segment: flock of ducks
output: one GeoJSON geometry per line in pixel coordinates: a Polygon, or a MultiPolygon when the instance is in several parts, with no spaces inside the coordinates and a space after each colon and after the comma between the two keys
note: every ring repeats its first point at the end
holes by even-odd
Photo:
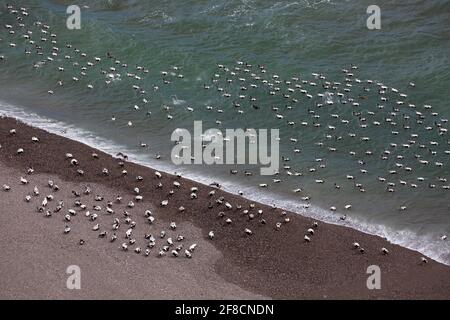
{"type": "MultiPolygon", "coordinates": [[[[219,64],[210,80],[201,86],[206,93],[219,98],[224,107],[205,106],[206,110],[217,114],[215,125],[224,126],[224,114],[235,113],[243,116],[248,113],[260,113],[261,117],[270,116],[277,120],[281,129],[287,131],[283,139],[290,146],[289,151],[281,156],[283,166],[270,181],[258,185],[263,189],[286,180],[309,176],[318,185],[330,186],[337,191],[344,188],[337,182],[326,178],[324,169],[333,164],[333,158],[349,157],[355,166],[352,172],[343,173],[343,177],[356,192],[366,192],[375,185],[392,194],[399,190],[425,188],[448,193],[450,186],[446,170],[450,156],[450,141],[448,137],[448,120],[435,111],[431,105],[416,105],[410,101],[408,95],[401,90],[387,85],[380,81],[358,78],[356,65],[342,69],[343,81],[333,81],[323,74],[313,72],[310,77],[296,75],[285,79],[276,74],[272,74],[262,65],[254,65],[240,60],[232,65],[219,64]],[[295,169],[289,161],[302,156],[304,147],[309,144],[314,145],[319,155],[312,160],[312,165],[295,169]],[[385,174],[372,174],[372,168],[384,162],[385,174]],[[298,136],[298,132],[313,135],[315,140],[304,141],[298,136]],[[434,176],[427,176],[427,172],[439,172],[434,176]],[[367,184],[367,177],[372,177],[372,183],[367,184]]],[[[57,36],[49,25],[41,21],[31,21],[28,9],[9,4],[5,7],[14,21],[4,25],[5,35],[0,35],[0,45],[6,45],[15,50],[22,48],[36,70],[53,70],[61,76],[54,88],[47,90],[50,95],[56,94],[59,88],[68,84],[80,86],[84,85],[89,90],[108,88],[122,79],[130,79],[124,84],[129,85],[134,97],[130,108],[151,115],[151,94],[183,77],[180,67],[172,66],[171,71],[159,71],[160,79],[149,88],[143,84],[150,71],[145,66],[132,65],[108,51],[102,56],[92,55],[69,43],[59,44],[57,36]]],[[[300,194],[305,208],[309,208],[311,197],[300,184],[291,192],[300,194]]],[[[168,121],[172,120],[175,112],[183,112],[181,108],[162,105],[168,121]]],[[[353,204],[347,203],[341,208],[335,205],[330,206],[330,211],[351,210],[353,204]]],[[[252,176],[252,171],[232,169],[229,174],[252,176]]],[[[315,229],[311,228],[305,234],[305,241],[310,241],[315,229]]],[[[188,105],[183,111],[194,114],[196,109],[188,105]]],[[[112,123],[120,122],[121,118],[116,115],[111,115],[112,123]]],[[[409,208],[401,202],[397,209],[403,212],[409,208]]],[[[78,166],[77,160],[69,157],[71,166],[78,166]]],[[[0,65],[9,58],[2,54],[0,58],[0,65]]],[[[409,82],[409,87],[412,91],[416,84],[409,82]]],[[[127,120],[127,126],[134,126],[133,121],[127,120]]],[[[339,219],[345,220],[348,215],[342,214],[339,219]]],[[[83,169],[76,169],[79,174],[84,174],[83,169]]],[[[245,233],[251,235],[252,231],[246,228],[245,233]]],[[[156,159],[162,158],[160,154],[155,154],[156,159]]],[[[214,239],[214,231],[208,237],[214,239]]],[[[108,168],[102,173],[108,175],[108,168]]],[[[196,197],[196,193],[192,192],[191,197],[196,197]]],[[[141,147],[148,146],[141,142],[141,147]]]]}
{"type": "MultiPolygon", "coordinates": [[[[46,187],[40,188],[36,185],[29,190],[24,197],[25,202],[36,205],[36,211],[45,217],[50,218],[55,216],[59,217],[64,221],[63,234],[70,234],[73,229],[72,224],[75,219],[83,219],[92,224],[92,230],[97,233],[99,238],[109,238],[111,243],[123,240],[119,248],[124,251],[132,250],[138,254],[149,256],[153,248],[157,246],[158,241],[160,247],[157,251],[156,256],[161,257],[169,253],[176,258],[182,253],[187,258],[191,258],[197,246],[196,243],[186,244],[186,236],[180,233],[175,234],[178,229],[176,221],[170,222],[167,229],[157,232],[157,237],[149,232],[144,234],[144,244],[140,246],[134,232],[138,221],[143,220],[149,225],[149,229],[157,224],[155,216],[151,210],[146,210],[138,216],[133,210],[138,202],[143,202],[142,189],[136,186],[133,190],[133,198],[126,202],[120,194],[114,200],[108,200],[103,196],[95,193],[90,186],[85,186],[78,190],[72,190],[73,203],[68,204],[61,200],[56,200],[60,188],[54,180],[48,180],[46,187]],[[78,218],[81,214],[85,218],[78,218]],[[96,204],[89,206],[92,202],[96,204]]],[[[35,169],[27,168],[27,176],[19,178],[18,184],[26,186],[32,186],[31,179],[35,169]]],[[[81,163],[70,153],[66,153],[65,157],[69,168],[78,168],[81,163]]],[[[127,175],[123,161],[119,161],[118,167],[123,177],[127,175]]],[[[4,184],[1,189],[5,192],[13,191],[11,186],[4,184]]],[[[110,173],[109,169],[103,168],[101,173],[107,177],[110,173]]],[[[16,129],[10,129],[10,136],[16,135],[16,129]]],[[[19,148],[16,154],[24,154],[24,148],[19,148]]],[[[82,245],[86,244],[86,239],[80,239],[78,243],[82,245]]],[[[182,186],[178,181],[174,181],[175,188],[182,186]]],[[[162,174],[156,171],[155,176],[162,179],[162,174]]],[[[144,179],[138,175],[135,180],[139,182],[144,179]]],[[[83,175],[83,170],[75,169],[78,174],[83,175]]],[[[93,152],[92,157],[98,159],[99,155],[93,152]]],[[[38,137],[33,137],[32,142],[39,141],[38,137]]],[[[155,187],[159,189],[163,185],[159,184],[155,187]]],[[[184,209],[180,207],[180,212],[184,209]]],[[[171,195],[175,192],[171,191],[171,195]]]]}

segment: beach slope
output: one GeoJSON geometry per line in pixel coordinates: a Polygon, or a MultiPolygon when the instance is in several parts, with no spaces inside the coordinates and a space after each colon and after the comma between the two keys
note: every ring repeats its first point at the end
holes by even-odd
{"type": "Polygon", "coordinates": [[[12,118],[0,118],[0,186],[9,185],[10,191],[0,190],[0,237],[3,244],[0,250],[0,298],[13,299],[25,298],[90,299],[258,299],[265,298],[290,299],[450,299],[450,267],[428,259],[425,264],[420,253],[392,244],[384,239],[348,228],[319,222],[316,228],[313,220],[294,213],[283,214],[282,210],[250,201],[238,196],[167,173],[155,174],[155,170],[113,157],[83,144],[24,124],[12,118]],[[66,268],[75,264],[81,269],[81,290],[68,290],[66,268]],[[381,289],[367,289],[368,266],[379,266],[381,273],[381,289]],[[309,228],[315,229],[310,242],[303,240],[309,228]],[[184,252],[195,242],[196,246],[189,259],[184,252]],[[58,185],[58,191],[48,187],[49,179],[58,185]],[[148,248],[150,234],[155,238],[154,248],[148,248]],[[146,211],[150,210],[155,220],[150,224],[146,211]],[[61,200],[65,204],[59,212],[54,212],[61,200]],[[352,248],[357,241],[365,252],[352,248]],[[120,222],[117,230],[112,230],[116,218],[120,222]],[[126,231],[132,228],[132,235],[126,239],[126,231]],[[64,234],[65,226],[70,226],[70,233],[64,234]],[[214,231],[214,239],[207,237],[210,231],[214,231]],[[48,194],[48,205],[41,205],[48,194]],[[163,200],[169,200],[166,206],[160,206],[163,200]],[[122,243],[127,244],[127,252],[122,249],[122,243]],[[39,191],[38,195],[33,194],[35,185],[39,191]],[[176,228],[169,227],[171,222],[176,222],[176,228]],[[282,222],[279,230],[275,227],[277,222],[282,222]],[[388,249],[388,254],[382,254],[382,248],[388,249]],[[111,243],[114,232],[118,238],[111,243]],[[86,186],[92,191],[85,195],[86,186]]]}

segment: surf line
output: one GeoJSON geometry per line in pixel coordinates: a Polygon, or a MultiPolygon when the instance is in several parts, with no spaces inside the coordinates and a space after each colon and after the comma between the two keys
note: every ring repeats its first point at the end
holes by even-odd
{"type": "Polygon", "coordinates": [[[209,307],[200,307],[192,306],[194,307],[186,306],[183,303],[181,307],[176,307],[175,314],[178,315],[202,315],[200,316],[205,317],[207,316],[209,311],[209,307]]]}

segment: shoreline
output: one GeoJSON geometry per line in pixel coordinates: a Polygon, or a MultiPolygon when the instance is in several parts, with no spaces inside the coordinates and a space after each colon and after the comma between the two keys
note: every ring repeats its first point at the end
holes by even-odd
{"type": "MultiPolygon", "coordinates": [[[[428,247],[426,251],[420,244],[424,241],[430,241],[429,237],[416,235],[413,241],[410,234],[407,238],[403,238],[388,237],[397,231],[386,232],[389,227],[385,225],[371,225],[355,216],[347,217],[346,221],[342,221],[337,217],[325,213],[327,210],[316,205],[311,205],[307,211],[302,204],[296,204],[295,200],[286,198],[281,195],[277,195],[282,198],[272,199],[268,193],[255,187],[243,186],[238,187],[230,180],[217,180],[221,185],[223,190],[229,193],[238,194],[238,190],[244,190],[243,197],[250,201],[258,202],[270,206],[273,202],[277,202],[279,208],[284,210],[293,212],[312,219],[317,219],[326,223],[341,226],[347,227],[366,234],[386,238],[389,242],[411,250],[419,252],[427,257],[449,266],[448,254],[442,257],[435,245],[431,251],[428,247]]],[[[134,163],[148,168],[166,172],[171,172],[177,169],[166,165],[161,165],[161,161],[155,160],[151,158],[145,158],[140,155],[136,154],[125,146],[117,145],[112,141],[102,138],[92,137],[94,132],[87,130],[79,129],[70,124],[69,130],[60,131],[61,127],[68,126],[65,122],[54,120],[31,113],[27,110],[21,107],[14,106],[8,102],[3,101],[2,107],[8,108],[0,113],[0,117],[3,113],[8,118],[12,118],[31,126],[65,138],[85,144],[92,148],[98,149],[113,157],[118,152],[128,151],[129,160],[134,163]],[[31,124],[38,119],[38,125],[31,124]],[[99,143],[101,147],[95,148],[96,143],[99,143]]],[[[207,176],[203,176],[191,171],[187,171],[182,175],[193,181],[206,185],[213,181],[207,176]]],[[[406,229],[406,233],[411,232],[406,229]]]]}
{"type": "MultiPolygon", "coordinates": [[[[162,179],[155,177],[153,169],[125,161],[126,176],[122,176],[117,159],[82,143],[30,126],[11,118],[0,118],[0,164],[26,176],[26,167],[33,167],[35,174],[56,176],[65,182],[81,186],[87,183],[98,184],[127,196],[133,196],[133,189],[140,184],[143,202],[153,206],[157,219],[167,224],[174,220],[181,224],[187,223],[201,230],[199,239],[215,247],[221,256],[214,263],[214,272],[224,281],[223,285],[239,286],[245,292],[264,297],[283,299],[313,298],[324,299],[334,298],[343,299],[355,298],[362,299],[397,299],[401,298],[420,299],[450,299],[450,267],[430,259],[427,264],[421,263],[421,253],[390,243],[382,238],[342,226],[320,222],[310,243],[302,239],[313,223],[313,219],[294,213],[286,213],[290,223],[282,223],[280,230],[276,230],[275,224],[285,219],[280,210],[183,178],[178,178],[168,173],[162,173],[162,179]],[[369,265],[379,265],[382,273],[382,290],[368,290],[366,286],[367,275],[366,270],[369,265]],[[71,166],[65,156],[70,151],[79,162],[78,167],[71,166]],[[364,254],[352,249],[353,242],[359,242],[365,249],[364,254]],[[198,199],[190,199],[191,187],[198,187],[198,199]],[[258,210],[263,210],[262,216],[266,221],[266,225],[260,224],[258,210]],[[207,234],[213,229],[215,238],[209,241],[207,234]],[[161,207],[160,202],[169,198],[169,205],[161,207]],[[110,175],[102,175],[102,168],[108,168],[110,175]],[[181,183],[180,189],[173,187],[174,180],[181,183]],[[18,148],[24,148],[24,153],[20,155],[15,154],[18,148]],[[384,246],[390,253],[384,256],[381,251],[384,246]],[[252,235],[245,234],[244,228],[252,229],[252,235]],[[228,210],[224,205],[227,201],[234,207],[228,210]],[[144,177],[141,182],[134,181],[137,175],[144,177]],[[82,168],[84,172],[83,176],[78,175],[76,170],[82,168]],[[40,139],[38,143],[31,142],[34,135],[40,139]],[[9,131],[14,128],[18,131],[15,135],[10,135],[9,131]],[[92,152],[98,153],[99,159],[92,158],[92,152]],[[177,209],[181,206],[186,208],[181,214],[177,209]],[[229,225],[224,222],[229,217],[233,222],[229,225]],[[215,196],[209,197],[210,190],[215,190],[215,196]],[[173,189],[175,193],[169,197],[168,192],[173,189]],[[225,197],[220,205],[217,201],[221,197],[225,197]],[[155,187],[159,182],[163,184],[162,188],[155,187]],[[256,216],[252,219],[248,216],[250,212],[256,216]],[[217,216],[224,211],[225,217],[217,216]]],[[[122,256],[135,255],[131,252],[122,253],[114,246],[106,245],[104,251],[122,256]]],[[[158,259],[153,256],[148,260],[132,259],[139,265],[158,259]]],[[[181,258],[163,257],[160,264],[164,268],[164,259],[171,262],[181,258]]],[[[137,224],[146,224],[144,218],[138,214],[136,218],[137,224]]],[[[65,252],[78,244],[74,242],[61,249],[65,252]]],[[[196,254],[188,262],[195,261],[196,254]]],[[[23,202],[23,195],[17,199],[23,202]]],[[[83,257],[83,251],[77,251],[83,257]]],[[[44,219],[38,216],[31,218],[44,219]]],[[[198,251],[203,252],[200,245],[198,251]]]]}

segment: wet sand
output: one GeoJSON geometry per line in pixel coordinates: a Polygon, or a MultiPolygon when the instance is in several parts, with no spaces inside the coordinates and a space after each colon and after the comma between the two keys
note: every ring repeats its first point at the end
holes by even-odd
{"type": "Polygon", "coordinates": [[[282,216],[282,211],[185,179],[163,173],[161,179],[155,176],[154,170],[125,161],[123,168],[118,165],[119,160],[85,145],[26,125],[9,118],[1,118],[0,123],[0,186],[7,184],[11,186],[10,192],[0,191],[0,237],[2,241],[0,269],[1,298],[52,298],[69,299],[73,298],[216,299],[224,298],[247,299],[271,298],[284,299],[401,299],[450,299],[450,267],[427,258],[428,263],[422,263],[420,253],[392,244],[383,239],[348,228],[319,222],[310,243],[303,240],[306,230],[312,226],[313,220],[294,213],[282,216]],[[179,257],[171,256],[170,251],[180,243],[176,242],[165,256],[158,258],[157,254],[169,236],[175,238],[179,234],[186,236],[179,257]],[[123,214],[126,209],[137,226],[133,232],[136,241],[126,253],[120,249],[127,228],[123,214]],[[64,270],[71,264],[81,266],[81,290],[67,290],[65,282],[68,276],[64,270]],[[48,218],[36,210],[46,194],[52,194],[55,199],[48,204],[52,211],[60,200],[65,201],[64,209],[48,218]],[[365,272],[371,264],[381,268],[381,290],[369,290],[365,284],[369,275],[365,272]],[[92,205],[102,205],[98,220],[92,222],[73,203],[79,199],[92,212],[92,205]],[[133,251],[138,245],[145,251],[144,233],[150,233],[156,237],[156,244],[148,257],[133,251]],[[111,227],[114,218],[119,218],[121,222],[116,241],[110,244],[111,227]],[[133,191],[138,186],[144,199],[128,210],[125,205],[136,196],[133,191]],[[92,194],[78,198],[71,194],[72,189],[82,193],[86,185],[91,185],[92,194]],[[42,192],[28,203],[24,199],[36,184],[42,192]],[[106,201],[114,201],[117,195],[123,196],[122,202],[112,204],[113,214],[106,214],[106,201]],[[148,208],[152,211],[156,219],[154,225],[149,225],[143,213],[148,208]],[[198,244],[190,260],[184,256],[184,250],[194,242],[198,244]],[[48,179],[56,180],[60,189],[55,192],[46,186],[48,179]],[[71,207],[78,212],[69,222],[64,221],[64,216],[71,207]],[[65,156],[69,151],[79,162],[75,167],[65,156]],[[198,199],[190,199],[190,188],[198,187],[198,199]],[[363,254],[351,247],[355,240],[365,249],[363,254]],[[94,200],[95,193],[105,197],[101,203],[94,200]],[[177,229],[171,232],[169,225],[171,221],[176,221],[177,229]],[[63,234],[65,224],[72,226],[69,234],[63,234]],[[168,232],[164,240],[158,237],[161,230],[168,232]],[[167,207],[160,207],[161,200],[169,199],[167,207]],[[29,184],[21,185],[20,176],[29,180],[29,184]],[[101,231],[109,232],[105,238],[97,237],[101,231]],[[101,226],[97,232],[91,229],[97,222],[101,226]],[[381,254],[382,247],[389,249],[389,255],[381,254]],[[208,239],[209,231],[214,231],[215,239],[208,239]],[[252,229],[252,235],[246,235],[244,228],[252,229]],[[26,174],[29,167],[34,169],[33,175],[26,174]],[[275,229],[276,222],[282,222],[280,230],[275,229]],[[232,210],[225,207],[226,201],[232,205],[232,210]],[[17,154],[18,147],[24,149],[23,154],[17,154]],[[178,188],[173,185],[174,180],[182,185],[178,188]],[[34,136],[39,138],[39,142],[31,142],[34,136]],[[77,173],[78,169],[84,170],[84,176],[77,173]],[[99,155],[98,159],[92,157],[93,151],[99,155]],[[217,190],[213,196],[209,196],[210,190],[217,190]],[[233,221],[230,225],[225,222],[228,217],[233,221]],[[101,173],[104,168],[108,169],[108,175],[101,173]],[[181,206],[186,207],[182,213],[177,209],[181,206]],[[79,245],[79,239],[85,240],[85,244],[79,245]],[[142,181],[137,181],[136,176],[142,176],[142,181]],[[14,127],[17,133],[9,134],[14,127]],[[287,216],[290,223],[283,222],[287,216]],[[251,220],[250,212],[256,216],[251,220]],[[266,224],[258,222],[263,218],[266,224]],[[125,168],[127,175],[121,173],[125,168]]]}

